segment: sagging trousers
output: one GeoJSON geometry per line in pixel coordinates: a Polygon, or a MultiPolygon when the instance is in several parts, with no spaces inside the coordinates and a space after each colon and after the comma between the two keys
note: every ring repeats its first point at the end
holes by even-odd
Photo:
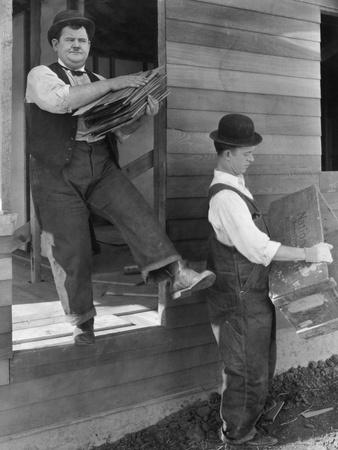
{"type": "Polygon", "coordinates": [[[136,264],[140,267],[145,281],[149,278],[156,282],[162,280],[161,269],[173,262],[179,260],[180,256],[165,233],[151,208],[131,182],[116,165],[110,157],[107,145],[103,140],[95,143],[76,142],[71,162],[59,170],[47,167],[33,158],[31,164],[31,186],[36,215],[42,231],[43,244],[52,268],[58,294],[68,321],[75,326],[95,316],[91,278],[92,266],[91,243],[88,221],[90,212],[105,218],[119,229],[132,253],[136,264]]]}

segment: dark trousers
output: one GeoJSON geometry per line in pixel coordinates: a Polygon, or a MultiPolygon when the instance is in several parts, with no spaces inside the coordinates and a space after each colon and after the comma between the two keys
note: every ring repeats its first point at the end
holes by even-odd
{"type": "Polygon", "coordinates": [[[269,386],[274,373],[276,361],[276,337],[275,310],[268,296],[248,291],[240,294],[238,298],[238,308],[226,308],[227,301],[222,302],[221,297],[218,302],[214,300],[208,302],[210,316],[212,328],[216,338],[224,365],[221,407],[221,417],[223,421],[223,428],[228,438],[237,440],[246,436],[254,427],[263,410],[266,400],[269,386]]]}
{"type": "Polygon", "coordinates": [[[131,182],[110,158],[108,148],[104,141],[94,143],[76,142],[71,162],[58,171],[41,165],[37,160],[32,159],[31,168],[31,187],[37,217],[41,227],[43,246],[50,262],[59,296],[68,321],[73,325],[77,325],[95,316],[91,278],[91,241],[88,221],[90,212],[100,215],[115,225],[121,232],[133,255],[135,262],[140,268],[145,281],[150,278],[154,281],[160,281],[163,277],[160,269],[181,258],[168,238],[150,207],[131,182]]]}

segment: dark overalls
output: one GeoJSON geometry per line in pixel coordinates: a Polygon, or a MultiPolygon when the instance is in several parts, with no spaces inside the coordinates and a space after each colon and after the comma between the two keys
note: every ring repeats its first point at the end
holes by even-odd
{"type": "MultiPolygon", "coordinates": [[[[251,431],[262,412],[265,404],[269,386],[274,373],[276,360],[276,339],[275,310],[268,294],[268,281],[269,267],[251,262],[234,247],[227,246],[219,242],[212,228],[209,238],[207,263],[208,268],[216,274],[216,281],[213,286],[208,289],[208,306],[211,323],[224,364],[221,410],[221,417],[224,423],[223,429],[227,438],[237,440],[243,438],[251,431]]],[[[268,234],[267,226],[255,201],[247,197],[237,190],[224,184],[215,184],[210,189],[210,199],[220,191],[226,189],[235,191],[246,202],[256,226],[262,231],[268,234]]]]}

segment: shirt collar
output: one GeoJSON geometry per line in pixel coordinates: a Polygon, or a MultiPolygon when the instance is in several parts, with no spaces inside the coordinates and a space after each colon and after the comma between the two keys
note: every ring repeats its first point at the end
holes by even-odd
{"type": "Polygon", "coordinates": [[[67,65],[62,62],[60,58],[58,58],[58,62],[61,66],[65,67],[70,70],[83,71],[85,71],[85,65],[80,68],[74,69],[69,68],[67,65]]]}
{"type": "Polygon", "coordinates": [[[223,183],[230,184],[233,186],[240,186],[245,187],[245,180],[243,175],[242,174],[238,176],[232,175],[215,169],[214,172],[214,177],[217,181],[219,183],[223,183]]]}

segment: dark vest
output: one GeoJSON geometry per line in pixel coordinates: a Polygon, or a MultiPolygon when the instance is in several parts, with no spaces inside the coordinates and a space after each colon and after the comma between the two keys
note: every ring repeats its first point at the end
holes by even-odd
{"type": "MultiPolygon", "coordinates": [[[[208,242],[207,269],[214,271],[216,275],[216,281],[212,287],[208,289],[208,296],[210,300],[222,298],[226,298],[227,308],[233,308],[238,306],[238,297],[248,291],[266,295],[268,291],[268,280],[269,268],[261,264],[256,264],[251,262],[234,247],[225,245],[218,241],[215,232],[211,225],[208,242]]],[[[236,192],[246,203],[248,207],[256,226],[263,232],[269,235],[268,228],[256,202],[236,189],[221,183],[212,185],[209,191],[209,197],[210,199],[219,192],[226,189],[236,192]]]]}
{"type": "MultiPolygon", "coordinates": [[[[61,168],[70,162],[71,160],[75,144],[75,140],[78,118],[71,113],[61,114],[54,114],[41,109],[35,103],[25,103],[26,113],[29,129],[29,139],[27,151],[37,160],[41,163],[51,168],[61,168]]],[[[115,137],[110,132],[106,137],[111,156],[118,166],[118,151],[115,137]]],[[[65,72],[57,62],[47,66],[63,81],[67,84],[70,84],[68,77],[65,72]]],[[[87,70],[87,73],[92,83],[99,80],[96,75],[87,70]]]]}

